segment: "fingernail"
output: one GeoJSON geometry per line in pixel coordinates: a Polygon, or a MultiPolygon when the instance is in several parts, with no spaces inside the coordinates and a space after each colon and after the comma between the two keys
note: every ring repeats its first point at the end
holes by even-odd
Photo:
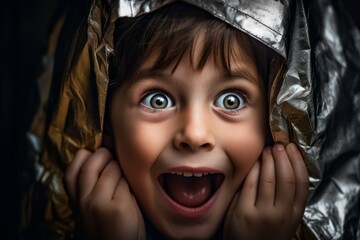
{"type": "Polygon", "coordinates": [[[277,150],[283,151],[284,149],[284,148],[283,144],[278,143],[274,145],[274,148],[277,150]]]}
{"type": "Polygon", "coordinates": [[[263,151],[265,153],[271,153],[271,147],[270,146],[266,146],[263,151]]]}
{"type": "Polygon", "coordinates": [[[297,148],[295,144],[294,143],[290,143],[289,146],[290,151],[294,152],[297,151],[297,148]]]}

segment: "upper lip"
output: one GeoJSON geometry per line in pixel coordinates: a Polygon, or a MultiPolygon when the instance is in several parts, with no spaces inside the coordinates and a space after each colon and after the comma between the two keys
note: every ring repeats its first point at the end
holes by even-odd
{"type": "Polygon", "coordinates": [[[170,174],[174,174],[181,175],[185,177],[194,177],[192,176],[198,177],[202,177],[204,175],[211,174],[215,174],[211,172],[186,172],[176,171],[172,171],[168,173],[170,174]]]}
{"type": "Polygon", "coordinates": [[[197,176],[209,174],[222,173],[221,171],[212,168],[206,167],[196,167],[196,168],[185,166],[181,166],[177,167],[174,167],[169,169],[166,173],[182,175],[186,177],[193,176],[197,176]]]}

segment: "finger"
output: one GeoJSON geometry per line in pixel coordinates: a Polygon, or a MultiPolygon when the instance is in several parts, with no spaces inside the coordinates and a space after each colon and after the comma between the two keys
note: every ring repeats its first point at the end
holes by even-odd
{"type": "Polygon", "coordinates": [[[137,239],[145,239],[146,237],[146,233],[144,221],[140,208],[139,209],[138,204],[134,196],[133,197],[133,201],[136,208],[137,216],[138,220],[137,231],[137,239]]]}
{"type": "Polygon", "coordinates": [[[275,206],[279,206],[282,208],[291,208],[293,207],[295,191],[295,178],[292,166],[289,159],[286,151],[284,145],[280,144],[275,144],[273,148],[273,156],[275,160],[276,184],[275,206]]]}
{"type": "Polygon", "coordinates": [[[117,204],[118,208],[121,212],[125,212],[129,214],[131,216],[136,216],[137,212],[133,211],[135,209],[128,206],[133,206],[136,201],[134,202],[134,197],[131,192],[128,184],[125,178],[121,177],[121,178],[116,187],[116,188],[113,199],[117,204]]]}
{"type": "Polygon", "coordinates": [[[143,224],[143,220],[142,215],[135,198],[132,194],[130,190],[129,186],[125,178],[121,178],[117,185],[113,200],[117,208],[117,219],[122,219],[122,226],[118,230],[117,234],[122,236],[121,239],[134,239],[136,235],[140,234],[141,231],[145,232],[145,228],[143,224]]]}
{"type": "Polygon", "coordinates": [[[295,180],[296,185],[295,192],[295,196],[294,207],[302,214],[303,210],[305,207],[308,196],[309,190],[309,178],[307,170],[302,156],[298,149],[294,143],[291,143],[287,145],[286,149],[290,158],[290,161],[292,166],[294,170],[295,180]]]}
{"type": "Polygon", "coordinates": [[[266,147],[263,152],[262,157],[259,184],[257,197],[256,201],[256,205],[257,207],[268,206],[274,206],[275,190],[276,180],[275,175],[275,171],[274,162],[270,147],[266,147]]]}
{"type": "Polygon", "coordinates": [[[112,158],[112,157],[109,151],[104,148],[99,148],[96,152],[92,154],[82,167],[81,166],[80,173],[78,179],[79,184],[78,188],[79,192],[79,197],[80,201],[86,198],[90,195],[94,188],[98,180],[100,175],[104,168],[107,164],[112,158]]]}
{"type": "Polygon", "coordinates": [[[99,201],[104,202],[112,200],[118,183],[121,177],[121,171],[118,163],[114,160],[108,162],[101,174],[96,184],[92,194],[99,201]]]}
{"type": "Polygon", "coordinates": [[[76,153],[73,159],[68,166],[64,174],[63,181],[65,189],[70,199],[73,203],[77,203],[77,188],[78,184],[77,179],[79,172],[81,168],[87,160],[92,153],[89,151],[85,149],[81,149],[76,152],[76,153]]]}
{"type": "Polygon", "coordinates": [[[113,200],[122,203],[131,203],[132,200],[132,196],[127,182],[123,177],[118,181],[113,198],[113,200]]]}
{"type": "Polygon", "coordinates": [[[260,163],[261,162],[257,161],[248,174],[243,185],[239,199],[238,204],[242,205],[245,209],[253,208],[254,207],[256,202],[258,189],[258,185],[260,173],[260,163]]]}

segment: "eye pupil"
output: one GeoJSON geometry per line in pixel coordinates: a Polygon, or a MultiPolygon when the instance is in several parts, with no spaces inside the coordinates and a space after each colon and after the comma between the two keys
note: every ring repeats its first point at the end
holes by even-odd
{"type": "Polygon", "coordinates": [[[151,106],[156,109],[160,109],[165,108],[168,104],[167,98],[163,95],[161,94],[157,94],[156,96],[155,94],[151,100],[151,106]]]}
{"type": "Polygon", "coordinates": [[[235,96],[234,95],[230,95],[224,98],[224,100],[223,105],[224,103],[225,108],[230,109],[234,109],[238,108],[240,103],[239,99],[235,96]]]}

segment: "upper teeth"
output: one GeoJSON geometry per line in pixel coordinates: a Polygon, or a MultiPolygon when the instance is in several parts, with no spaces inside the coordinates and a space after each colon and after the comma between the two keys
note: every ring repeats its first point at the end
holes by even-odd
{"type": "MultiPolygon", "coordinates": [[[[172,174],[183,175],[181,176],[188,177],[193,177],[193,176],[197,177],[201,177],[210,173],[205,172],[207,173],[201,173],[185,172],[169,172],[172,174]]],[[[212,174],[211,172],[210,174],[212,174]]]]}

